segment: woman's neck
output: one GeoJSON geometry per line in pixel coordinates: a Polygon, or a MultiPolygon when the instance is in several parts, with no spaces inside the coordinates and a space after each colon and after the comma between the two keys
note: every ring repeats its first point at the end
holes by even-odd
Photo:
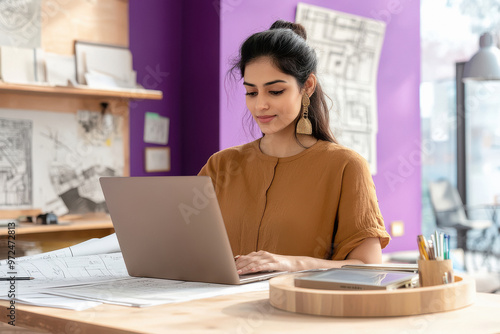
{"type": "Polygon", "coordinates": [[[266,135],[261,138],[259,145],[260,149],[264,154],[275,157],[282,158],[289,157],[298,154],[316,143],[317,139],[310,135],[297,134],[297,139],[293,136],[281,136],[277,134],[271,135],[266,135]]]}

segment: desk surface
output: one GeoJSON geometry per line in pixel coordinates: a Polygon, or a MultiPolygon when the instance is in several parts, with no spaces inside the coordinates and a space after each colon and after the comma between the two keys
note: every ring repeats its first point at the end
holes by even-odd
{"type": "MultiPolygon", "coordinates": [[[[56,333],[207,333],[348,333],[437,333],[449,333],[451,328],[454,333],[500,333],[500,295],[478,293],[474,305],[454,311],[406,317],[362,318],[347,318],[315,316],[292,313],[276,309],[269,304],[268,292],[252,292],[193,301],[145,308],[136,308],[108,305],[103,305],[81,312],[60,309],[30,306],[16,304],[16,326],[44,329],[56,333]]],[[[7,301],[0,301],[0,320],[7,322],[7,301]]]]}

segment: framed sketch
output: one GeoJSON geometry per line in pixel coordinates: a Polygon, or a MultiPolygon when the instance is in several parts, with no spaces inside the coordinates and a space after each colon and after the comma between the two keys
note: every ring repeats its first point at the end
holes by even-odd
{"type": "Polygon", "coordinates": [[[136,88],[136,73],[133,69],[132,64],[132,56],[131,52],[128,48],[116,45],[112,45],[75,41],[76,73],[77,84],[86,85],[96,88],[136,88]]]}
{"type": "Polygon", "coordinates": [[[0,108],[0,142],[3,143],[0,169],[4,171],[4,177],[0,179],[0,210],[20,210],[38,208],[45,212],[52,212],[58,215],[106,212],[105,202],[99,183],[99,176],[122,176],[127,174],[126,147],[128,127],[124,126],[124,117],[120,115],[80,109],[76,113],[0,108]]]}

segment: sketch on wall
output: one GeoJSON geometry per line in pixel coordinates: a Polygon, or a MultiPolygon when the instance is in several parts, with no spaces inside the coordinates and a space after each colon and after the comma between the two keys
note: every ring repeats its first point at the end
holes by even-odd
{"type": "Polygon", "coordinates": [[[333,103],[333,109],[330,115],[330,126],[334,134],[341,144],[353,149],[366,158],[370,166],[372,174],[376,174],[376,135],[378,130],[376,88],[378,64],[385,32],[385,26],[384,22],[306,4],[298,3],[295,22],[301,23],[307,30],[307,42],[316,50],[319,62],[318,67],[318,75],[324,91],[329,96],[333,103]]]}
{"type": "MultiPolygon", "coordinates": [[[[56,213],[57,215],[70,214],[81,214],[106,211],[104,199],[98,180],[100,176],[122,176],[124,167],[124,153],[122,133],[123,125],[122,117],[100,112],[80,111],[76,114],[69,113],[0,109],[0,120],[9,120],[5,127],[15,123],[29,125],[32,136],[23,136],[20,130],[12,130],[11,138],[23,137],[22,143],[27,147],[24,151],[24,155],[18,152],[16,167],[11,166],[7,175],[1,174],[2,180],[26,179],[25,186],[32,191],[32,202],[19,203],[0,201],[0,209],[14,209],[39,208],[43,211],[56,213]]],[[[4,139],[4,128],[0,125],[0,138],[4,139]]],[[[4,164],[2,159],[0,165],[3,171],[4,164]]]]}
{"type": "Polygon", "coordinates": [[[0,206],[28,206],[32,205],[32,169],[31,152],[32,122],[28,120],[20,120],[0,118],[0,206]]]}
{"type": "Polygon", "coordinates": [[[41,45],[41,0],[0,0],[0,45],[29,48],[39,48],[41,45]]]}

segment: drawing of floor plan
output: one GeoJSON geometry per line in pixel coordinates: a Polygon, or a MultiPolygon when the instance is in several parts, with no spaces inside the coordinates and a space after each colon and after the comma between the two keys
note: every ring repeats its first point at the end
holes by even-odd
{"type": "Polygon", "coordinates": [[[0,118],[0,206],[7,207],[30,206],[32,203],[32,171],[31,150],[32,128],[32,122],[28,120],[18,120],[14,119],[0,118]]]}
{"type": "Polygon", "coordinates": [[[330,116],[331,120],[330,125],[333,132],[341,144],[354,149],[368,160],[372,174],[376,174],[376,134],[378,129],[377,116],[376,84],[378,65],[383,40],[385,32],[385,23],[371,19],[335,11],[315,6],[299,3],[297,7],[296,22],[301,23],[307,29],[307,42],[316,50],[319,62],[318,67],[318,77],[324,91],[333,102],[333,109],[330,116]]]}

